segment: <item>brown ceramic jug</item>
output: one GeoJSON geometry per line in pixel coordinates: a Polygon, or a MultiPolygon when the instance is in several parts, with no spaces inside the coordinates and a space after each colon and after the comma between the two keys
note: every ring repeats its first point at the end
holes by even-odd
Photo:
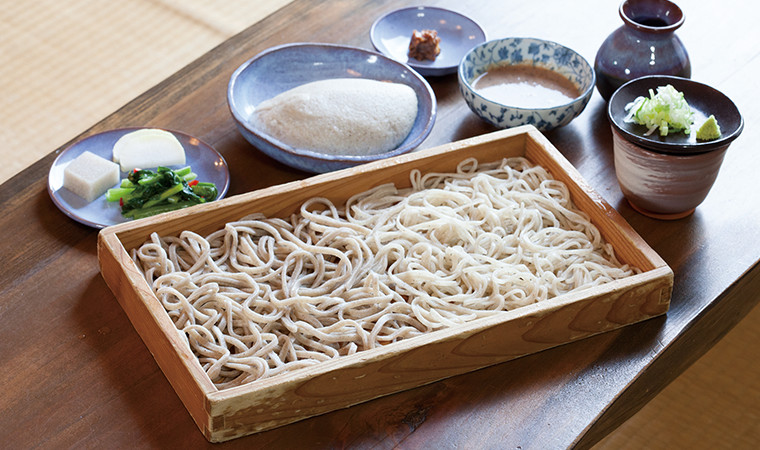
{"type": "Polygon", "coordinates": [[[691,65],[687,51],[675,32],[684,22],[684,14],[676,4],[667,0],[625,0],[620,4],[619,12],[624,24],[607,37],[597,52],[594,66],[597,79],[597,88],[604,99],[608,100],[616,89],[626,82],[646,75],[672,75],[687,78],[691,77],[691,65]]]}

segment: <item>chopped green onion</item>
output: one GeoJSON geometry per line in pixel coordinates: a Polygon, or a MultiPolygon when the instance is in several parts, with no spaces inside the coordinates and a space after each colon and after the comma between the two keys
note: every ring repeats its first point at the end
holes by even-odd
{"type": "Polygon", "coordinates": [[[661,136],[666,136],[671,132],[683,131],[685,134],[689,134],[694,120],[694,113],[684,98],[683,93],[678,91],[671,85],[659,86],[656,94],[650,89],[649,98],[641,96],[628,104],[625,109],[628,113],[623,121],[636,123],[647,127],[646,136],[650,135],[659,128],[661,136]]]}

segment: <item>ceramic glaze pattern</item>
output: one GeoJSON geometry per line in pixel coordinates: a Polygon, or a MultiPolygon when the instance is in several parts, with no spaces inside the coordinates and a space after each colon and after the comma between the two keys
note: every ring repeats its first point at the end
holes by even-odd
{"type": "Polygon", "coordinates": [[[612,127],[615,171],[621,190],[630,204],[639,211],[646,215],[657,218],[675,219],[687,216],[705,199],[716,179],[729,144],[724,145],[710,152],[693,155],[672,155],[650,151],[627,140],[613,127],[612,127]]]}
{"type": "Polygon", "coordinates": [[[467,54],[460,64],[459,71],[459,89],[471,110],[486,121],[499,128],[506,128],[528,124],[533,125],[541,131],[547,131],[567,124],[584,110],[591,96],[595,82],[595,74],[592,67],[582,56],[570,49],[554,42],[528,38],[508,38],[487,42],[475,48],[467,54]],[[519,108],[494,102],[483,97],[472,89],[472,84],[475,79],[496,64],[529,64],[549,69],[559,73],[571,80],[579,89],[581,96],[569,103],[549,108],[519,108]]]}

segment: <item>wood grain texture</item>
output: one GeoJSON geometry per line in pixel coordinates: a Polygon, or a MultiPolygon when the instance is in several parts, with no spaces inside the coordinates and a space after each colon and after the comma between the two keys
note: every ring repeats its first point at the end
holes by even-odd
{"type": "Polygon", "coordinates": [[[531,125],[488,134],[336,172],[227,198],[216,202],[155,217],[143,222],[126,223],[100,231],[98,256],[103,276],[204,435],[214,443],[269,429],[547,349],[664,314],[669,307],[674,275],[665,263],[606,202],[597,195],[547,139],[531,125]],[[127,254],[148,239],[148,234],[160,228],[165,236],[175,236],[188,229],[206,235],[224,227],[225,223],[258,212],[267,216],[285,218],[296,212],[304,201],[314,197],[328,198],[336,205],[343,205],[349,197],[390,181],[400,188],[410,187],[410,171],[452,173],[460,162],[470,157],[484,163],[521,155],[548,170],[569,188],[573,202],[583,208],[623,262],[636,263],[643,273],[460,326],[441,330],[417,338],[347,356],[270,379],[260,380],[231,390],[216,392],[186,346],[182,346],[176,329],[127,254]]]}
{"type": "MultiPolygon", "coordinates": [[[[665,223],[637,215],[623,199],[614,176],[610,134],[601,97],[595,93],[585,112],[568,126],[545,135],[607,202],[615,208],[675,272],[669,315],[493,366],[213,447],[238,448],[350,447],[355,448],[424,448],[432,446],[539,448],[589,447],[637,411],[727,333],[760,301],[758,281],[760,253],[760,210],[755,197],[760,156],[754,147],[759,138],[760,94],[754,91],[760,60],[755,42],[757,6],[736,0],[725,0],[718,15],[709,2],[682,0],[687,23],[677,32],[691,53],[694,79],[719,88],[736,102],[748,125],[740,138],[732,144],[713,190],[692,217],[665,223]]],[[[208,445],[98,272],[96,252],[97,233],[64,217],[55,209],[46,192],[45,182],[55,151],[0,186],[0,226],[5,231],[0,253],[5,266],[0,275],[0,353],[6,358],[0,376],[10,388],[0,390],[0,430],[31,430],[4,434],[4,444],[12,448],[89,446],[200,447],[208,445]]],[[[225,104],[226,79],[240,63],[267,47],[292,41],[322,41],[370,47],[367,30],[376,16],[410,2],[295,2],[216,48],[80,135],[127,125],[163,126],[182,130],[214,145],[232,166],[231,193],[241,193],[307,177],[263,157],[237,134],[225,104]]],[[[592,60],[603,39],[620,24],[616,4],[600,0],[577,2],[543,0],[538,7],[533,2],[480,2],[467,4],[468,13],[489,31],[489,36],[533,36],[559,41],[592,60]]],[[[493,131],[469,111],[457,92],[455,76],[429,80],[439,102],[439,115],[425,148],[493,131]]],[[[460,1],[431,2],[457,10],[463,7],[460,1]]]]}

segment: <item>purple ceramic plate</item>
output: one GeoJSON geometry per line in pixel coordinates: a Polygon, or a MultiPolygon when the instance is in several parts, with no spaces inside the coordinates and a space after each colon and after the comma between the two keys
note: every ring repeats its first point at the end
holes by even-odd
{"type": "MultiPolygon", "coordinates": [[[[50,170],[48,180],[48,192],[55,205],[66,215],[83,224],[96,228],[100,228],[128,221],[121,215],[118,203],[108,203],[103,195],[90,203],[63,187],[63,174],[66,167],[70,162],[86,150],[111,161],[113,145],[120,137],[139,128],[125,128],[112,130],[90,136],[76,142],[61,152],[54,162],[50,170]]],[[[198,181],[213,182],[218,187],[218,200],[225,196],[229,187],[229,172],[226,162],[222,156],[210,146],[196,138],[177,131],[167,130],[174,134],[185,149],[187,163],[198,176],[198,181]]],[[[182,168],[178,166],[169,166],[174,169],[182,168]]],[[[122,172],[121,179],[127,175],[122,172]]]]}
{"type": "Polygon", "coordinates": [[[322,43],[291,43],[267,49],[241,65],[231,76],[227,91],[229,109],[241,134],[257,149],[274,159],[293,168],[312,173],[322,173],[341,169],[410,152],[421,144],[431,132],[436,116],[436,101],[434,91],[423,77],[408,66],[374,51],[354,47],[322,43]],[[250,119],[257,105],[261,102],[303,84],[321,80],[348,77],[362,78],[406,84],[415,91],[418,101],[418,113],[412,128],[405,140],[396,148],[384,153],[368,155],[331,155],[292,147],[266,134],[252,125],[250,119]]]}
{"type": "Polygon", "coordinates": [[[737,107],[726,95],[707,85],[686,78],[661,75],[654,75],[635,79],[621,86],[611,97],[608,106],[608,116],[613,127],[631,142],[652,150],[672,154],[693,154],[707,152],[727,144],[739,136],[743,128],[743,119],[737,107]],[[649,96],[649,89],[655,90],[670,83],[678,91],[683,92],[685,99],[695,113],[695,123],[692,132],[688,135],[682,132],[670,133],[664,137],[656,131],[649,136],[645,135],[647,128],[642,125],[624,122],[627,113],[625,106],[639,96],[649,96]],[[709,141],[696,141],[696,130],[710,114],[714,115],[721,129],[722,137],[709,141]]]}
{"type": "Polygon", "coordinates": [[[376,50],[393,59],[408,65],[424,76],[436,76],[455,73],[463,56],[472,48],[486,40],[485,32],[476,22],[464,15],[447,9],[432,7],[411,7],[392,11],[377,19],[373,24],[370,31],[370,39],[376,50]],[[440,53],[434,61],[421,61],[408,57],[408,47],[414,29],[421,31],[426,28],[436,30],[440,39],[440,53]]]}

